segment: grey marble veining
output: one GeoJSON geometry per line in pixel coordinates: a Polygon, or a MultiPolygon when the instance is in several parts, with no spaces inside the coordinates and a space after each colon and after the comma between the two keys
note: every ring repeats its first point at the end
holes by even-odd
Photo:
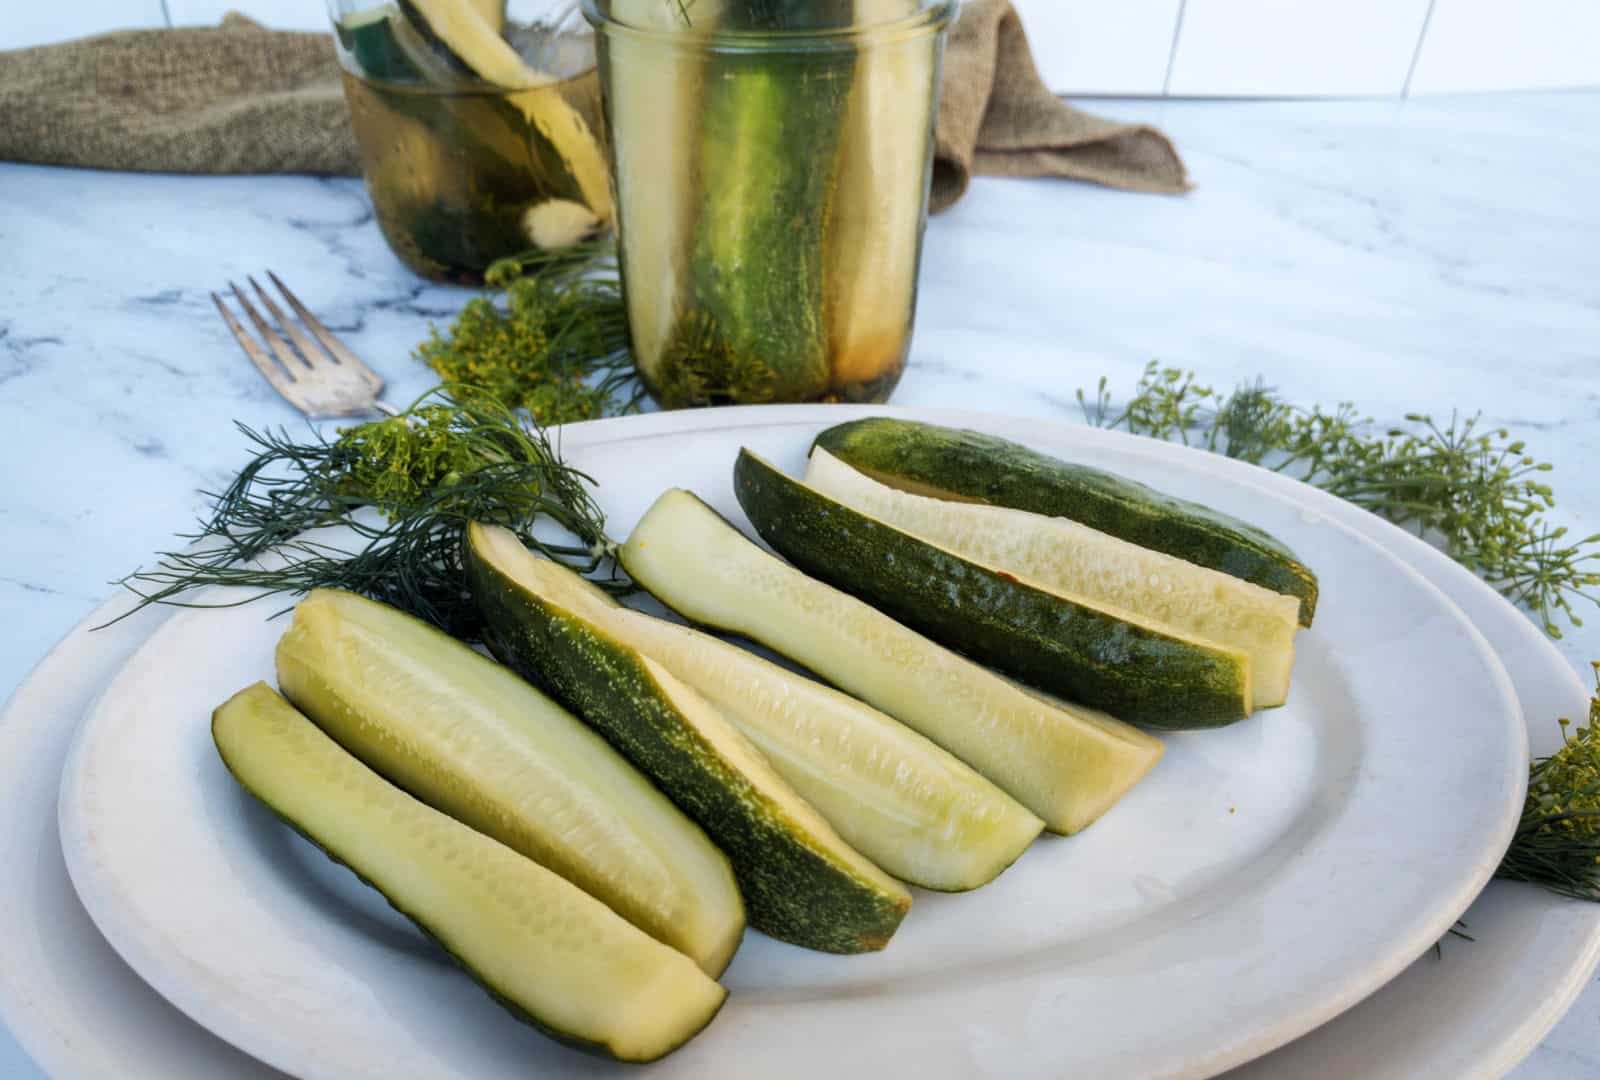
{"type": "MultiPolygon", "coordinates": [[[[1078,421],[1074,392],[1104,375],[1121,395],[1150,359],[1191,368],[1219,386],[1262,376],[1302,403],[1353,400],[1383,423],[1414,410],[1482,412],[1556,465],[1557,520],[1582,536],[1600,525],[1600,203],[1600,92],[1390,102],[1093,102],[1102,113],[1161,124],[1185,153],[1198,187],[1186,198],[1134,195],[1059,182],[979,180],[962,204],[929,224],[913,363],[894,400],[907,405],[955,406],[1078,421]]],[[[207,292],[271,267],[389,381],[388,400],[402,403],[432,383],[410,352],[432,321],[448,320],[470,294],[417,281],[384,248],[359,182],[305,178],[207,178],[91,173],[0,164],[0,427],[7,448],[0,456],[0,611],[0,690],[7,691],[123,575],[164,545],[205,506],[199,491],[223,484],[246,452],[234,421],[258,427],[302,424],[246,363],[212,309],[207,292]]],[[[1531,1080],[1600,1075],[1600,991],[1591,990],[1516,1075],[1531,1080]]],[[[1569,633],[1560,646],[1576,668],[1600,657],[1600,610],[1587,628],[1569,633]]],[[[0,1032],[0,1075],[33,1075],[12,1043],[0,1032]]]]}

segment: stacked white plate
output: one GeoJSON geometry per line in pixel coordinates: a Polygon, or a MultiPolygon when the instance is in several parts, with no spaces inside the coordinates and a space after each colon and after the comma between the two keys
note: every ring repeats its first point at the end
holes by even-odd
{"type": "MultiPolygon", "coordinates": [[[[1582,711],[1585,688],[1534,626],[1482,583],[1415,538],[1316,490],[1241,463],[1120,434],[984,415],[902,410],[898,415],[991,431],[1230,512],[1274,532],[1321,576],[1317,625],[1301,634],[1291,704],[1220,731],[1173,735],[1159,769],[1098,824],[1075,838],[1044,838],[990,887],[960,896],[922,893],[888,950],[861,958],[817,955],[750,934],[726,977],[730,1003],[705,1034],[649,1071],[659,1075],[1208,1076],[1242,1064],[1246,1076],[1498,1076],[1523,1057],[1571,1003],[1600,958],[1600,909],[1490,879],[1521,809],[1530,730],[1550,749],[1557,717],[1582,711]],[[1462,918],[1474,939],[1439,941],[1462,918]]],[[[231,782],[209,743],[209,709],[245,684],[271,675],[272,607],[142,612],[105,630],[89,630],[128,606],[116,596],[66,638],[16,692],[0,721],[0,877],[9,915],[1,926],[0,1015],[53,1075],[250,1076],[278,1069],[309,1077],[464,1077],[591,1074],[600,1063],[555,1045],[510,1019],[376,896],[279,824],[231,782]]],[[[874,410],[824,406],[731,409],[613,419],[565,429],[564,456],[594,477],[613,535],[623,535],[662,488],[690,487],[738,522],[730,469],[741,445],[797,474],[817,430],[874,410]]]]}

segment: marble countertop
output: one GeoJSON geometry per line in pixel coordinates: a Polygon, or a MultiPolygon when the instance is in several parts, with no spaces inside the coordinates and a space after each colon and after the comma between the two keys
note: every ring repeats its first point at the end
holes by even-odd
{"type": "MultiPolygon", "coordinates": [[[[1261,375],[1300,403],[1352,400],[1383,423],[1415,410],[1481,412],[1555,464],[1556,521],[1585,536],[1600,525],[1600,204],[1600,91],[1386,101],[1260,103],[1100,100],[1100,112],[1163,125],[1184,153],[1199,186],[1186,198],[1133,195],[1060,182],[984,180],[928,229],[913,361],[893,401],[1079,421],[1074,393],[1105,375],[1116,393],[1128,391],[1149,359],[1185,367],[1224,387],[1261,375]]],[[[431,322],[449,319],[469,294],[412,278],[385,249],[359,182],[302,178],[206,178],[94,173],[0,164],[0,249],[11,253],[0,289],[0,429],[8,433],[0,517],[0,692],[7,692],[111,587],[203,509],[198,491],[224,483],[246,450],[232,423],[296,426],[300,421],[247,364],[212,309],[208,291],[271,267],[389,381],[388,400],[402,403],[432,382],[409,352],[431,322]]],[[[1523,1080],[1600,1076],[1600,989],[1592,988],[1515,1074],[1523,1080]]],[[[1600,657],[1600,612],[1559,644],[1576,669],[1600,657]]],[[[0,1077],[39,1075],[10,1037],[0,1030],[0,1077]]]]}

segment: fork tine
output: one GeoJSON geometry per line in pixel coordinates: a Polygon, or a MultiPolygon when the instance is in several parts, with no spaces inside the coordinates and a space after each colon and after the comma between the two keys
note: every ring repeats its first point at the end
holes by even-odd
{"type": "Polygon", "coordinates": [[[237,301],[269,348],[286,370],[298,376],[304,371],[311,371],[311,366],[294,353],[287,343],[260,314],[237,285],[230,281],[230,287],[237,301]]]}
{"type": "Polygon", "coordinates": [[[252,276],[246,276],[255,293],[279,328],[288,336],[298,351],[299,357],[307,366],[314,369],[320,364],[328,364],[332,362],[324,352],[300,328],[292,319],[288,318],[273,300],[252,276]]]}
{"type": "Polygon", "coordinates": [[[383,380],[352,352],[319,320],[306,308],[289,288],[269,269],[267,275],[280,291],[295,312],[327,350],[339,363],[347,365],[360,374],[372,387],[375,394],[383,388],[383,380]]]}
{"type": "Polygon", "coordinates": [[[219,313],[237,341],[258,370],[279,394],[298,407],[294,376],[268,356],[256,343],[223,302],[222,298],[214,291],[210,295],[219,313]]]}

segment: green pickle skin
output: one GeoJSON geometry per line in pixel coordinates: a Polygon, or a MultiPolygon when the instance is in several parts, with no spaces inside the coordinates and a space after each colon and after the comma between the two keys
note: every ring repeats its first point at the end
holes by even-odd
{"type": "MultiPolygon", "coordinates": [[[[825,310],[826,243],[856,55],[848,46],[803,51],[757,48],[708,52],[704,60],[698,148],[694,148],[695,217],[687,252],[688,290],[652,388],[669,406],[737,402],[818,400],[827,393],[832,373],[825,310]]],[[[720,28],[745,31],[810,29],[850,24],[854,4],[837,0],[829,3],[733,3],[723,14],[720,28]]]]}

